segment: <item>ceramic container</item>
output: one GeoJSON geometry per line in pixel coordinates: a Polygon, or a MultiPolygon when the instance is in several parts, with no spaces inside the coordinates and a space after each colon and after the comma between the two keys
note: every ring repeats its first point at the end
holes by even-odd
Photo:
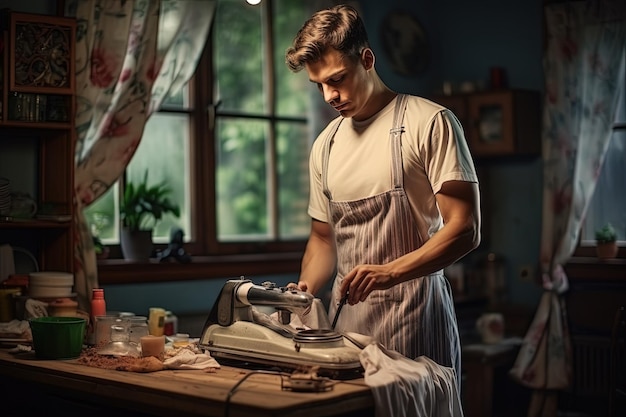
{"type": "Polygon", "coordinates": [[[49,316],[62,317],[77,317],[77,311],[78,303],[70,298],[60,298],[48,303],[48,312],[49,316]]]}
{"type": "Polygon", "coordinates": [[[29,274],[29,297],[34,298],[52,299],[67,297],[71,297],[72,293],[72,289],[74,282],[74,278],[73,274],[65,272],[47,272],[33,272],[29,274]]]}
{"type": "Polygon", "coordinates": [[[479,317],[476,323],[476,327],[481,336],[482,340],[484,344],[496,344],[503,340],[504,334],[504,318],[502,314],[498,313],[485,313],[479,317]]]}

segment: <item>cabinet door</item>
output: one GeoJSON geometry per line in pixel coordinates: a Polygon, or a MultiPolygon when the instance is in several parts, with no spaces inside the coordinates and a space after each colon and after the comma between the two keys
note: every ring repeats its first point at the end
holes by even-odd
{"type": "Polygon", "coordinates": [[[539,154],[540,146],[540,131],[539,127],[540,111],[539,95],[535,92],[527,91],[503,90],[505,91],[488,92],[472,95],[468,101],[469,125],[468,141],[473,154],[477,156],[483,156],[539,154]]]}
{"type": "Polygon", "coordinates": [[[512,105],[512,96],[507,93],[493,93],[478,95],[471,98],[469,105],[470,123],[470,148],[478,155],[501,154],[513,154],[515,151],[515,143],[513,134],[512,105]]]}

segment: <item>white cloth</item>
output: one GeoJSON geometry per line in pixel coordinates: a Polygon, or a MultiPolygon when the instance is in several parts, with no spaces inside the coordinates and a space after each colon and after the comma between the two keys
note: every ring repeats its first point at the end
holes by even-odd
{"type": "Polygon", "coordinates": [[[41,317],[49,316],[47,309],[48,303],[36,299],[28,298],[25,303],[25,319],[41,317]]]}
{"type": "Polygon", "coordinates": [[[396,352],[387,350],[375,342],[365,347],[360,354],[361,363],[365,371],[364,376],[366,384],[371,387],[375,404],[375,417],[463,417],[460,396],[456,386],[456,377],[454,369],[439,365],[424,355],[412,360],[396,352]]]}
{"type": "Polygon", "coordinates": [[[164,360],[163,364],[165,369],[195,369],[220,368],[219,364],[209,353],[198,353],[188,349],[182,348],[175,355],[164,360]]]}
{"type": "Polygon", "coordinates": [[[4,322],[0,323],[0,334],[7,335],[22,335],[30,330],[30,326],[28,320],[20,320],[14,319],[8,322],[4,322]]]}
{"type": "MultiPolygon", "coordinates": [[[[291,313],[289,325],[294,331],[298,329],[331,329],[331,324],[327,312],[320,298],[315,298],[309,308],[305,309],[300,313],[291,313]]],[[[280,312],[276,311],[269,315],[269,318],[277,324],[281,323],[279,318],[280,312]]]]}
{"type": "Polygon", "coordinates": [[[320,298],[315,298],[309,309],[307,309],[302,315],[292,314],[290,325],[295,328],[318,329],[331,329],[331,324],[327,312],[320,298]]]}

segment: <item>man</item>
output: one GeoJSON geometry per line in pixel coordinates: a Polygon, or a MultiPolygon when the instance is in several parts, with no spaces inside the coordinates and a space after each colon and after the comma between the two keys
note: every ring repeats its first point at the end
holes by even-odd
{"type": "Polygon", "coordinates": [[[460,344],[451,289],[441,270],[477,247],[480,241],[480,214],[478,181],[462,128],[454,115],[444,107],[422,98],[399,94],[388,88],[376,73],[374,56],[362,20],[351,6],[341,5],[315,13],[300,29],[286,55],[286,63],[292,71],[306,70],[311,82],[315,83],[324,98],[340,115],[324,129],[312,147],[310,158],[310,198],[308,212],[312,218],[311,232],[303,258],[298,288],[316,294],[335,274],[329,311],[331,320],[337,315],[336,330],[356,332],[372,336],[388,348],[411,358],[425,355],[442,365],[454,368],[460,379],[460,344]],[[344,295],[348,303],[341,309],[337,308],[344,295]]]}

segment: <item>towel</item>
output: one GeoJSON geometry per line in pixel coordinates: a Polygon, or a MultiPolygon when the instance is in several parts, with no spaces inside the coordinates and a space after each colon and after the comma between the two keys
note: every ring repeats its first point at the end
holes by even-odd
{"type": "Polygon", "coordinates": [[[198,353],[186,348],[180,348],[180,350],[176,351],[173,355],[165,359],[163,363],[165,369],[198,369],[205,370],[208,368],[220,368],[219,363],[208,353],[198,353]]]}
{"type": "Polygon", "coordinates": [[[7,338],[21,338],[29,340],[32,340],[32,335],[30,330],[30,326],[29,322],[25,320],[20,320],[14,319],[8,322],[4,322],[0,323],[0,337],[7,338]]]}
{"type": "Polygon", "coordinates": [[[371,343],[364,348],[359,356],[364,370],[364,381],[372,389],[375,405],[375,417],[463,417],[460,397],[456,384],[456,374],[453,368],[441,366],[426,356],[420,356],[413,361],[397,352],[388,350],[376,343],[371,343]]]}
{"type": "Polygon", "coordinates": [[[25,303],[25,319],[41,317],[49,316],[47,309],[48,303],[36,299],[28,298],[25,303]]]}

